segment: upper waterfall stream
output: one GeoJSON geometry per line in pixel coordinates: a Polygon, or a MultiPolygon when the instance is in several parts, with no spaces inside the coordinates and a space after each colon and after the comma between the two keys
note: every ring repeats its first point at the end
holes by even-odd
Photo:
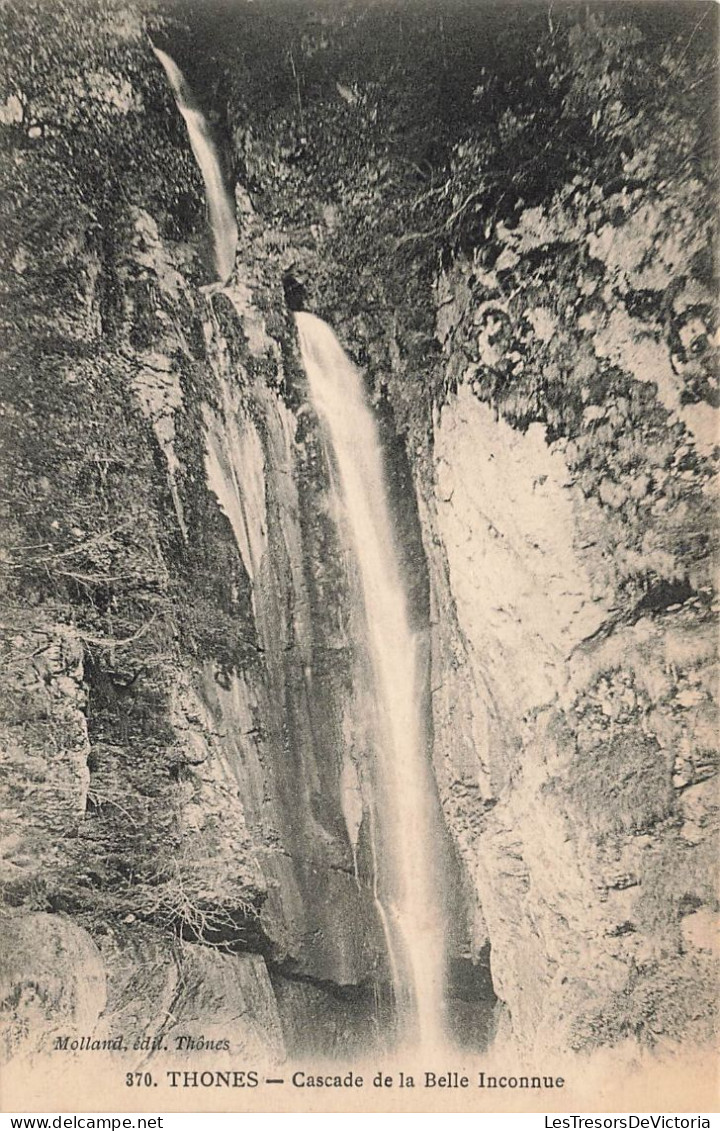
{"type": "Polygon", "coordinates": [[[375,865],[376,903],[386,939],[400,1026],[406,1038],[428,1047],[443,1041],[445,1028],[446,947],[442,903],[441,868],[441,826],[422,713],[422,683],[417,640],[410,622],[383,464],[383,457],[378,428],[365,393],[362,376],[347,357],[331,328],[312,314],[296,313],[301,353],[312,400],[334,460],[345,523],[359,575],[367,632],[367,644],[376,701],[375,764],[372,769],[372,842],[375,865]]]}
{"type": "Polygon", "coordinates": [[[210,221],[213,236],[215,264],[218,276],[222,283],[227,282],[233,270],[238,235],[234,204],[224,184],[218,153],[208,125],[182,72],[171,57],[153,45],[153,51],[166,72],[177,106],[185,121],[192,150],[203,178],[210,221]]]}

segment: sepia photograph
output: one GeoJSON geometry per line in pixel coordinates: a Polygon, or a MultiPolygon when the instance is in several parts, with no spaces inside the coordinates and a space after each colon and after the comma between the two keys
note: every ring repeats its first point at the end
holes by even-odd
{"type": "Polygon", "coordinates": [[[718,1108],[718,456],[718,5],[700,0],[0,0],[0,226],[3,360],[0,385],[0,1105],[5,1112],[93,1111],[160,1112],[679,1112],[698,1130],[718,1108]]]}

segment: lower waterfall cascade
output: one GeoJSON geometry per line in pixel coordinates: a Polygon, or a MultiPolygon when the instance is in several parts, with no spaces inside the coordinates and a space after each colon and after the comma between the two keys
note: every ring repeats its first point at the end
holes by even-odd
{"type": "Polygon", "coordinates": [[[376,863],[376,903],[386,941],[401,1030],[424,1047],[442,1041],[445,1028],[446,947],[437,859],[441,825],[423,729],[418,644],[409,622],[407,598],[400,569],[378,429],[363,386],[363,378],[347,356],[331,328],[316,316],[300,311],[295,316],[310,396],[335,462],[344,515],[360,580],[377,713],[373,809],[373,853],[376,863]]]}

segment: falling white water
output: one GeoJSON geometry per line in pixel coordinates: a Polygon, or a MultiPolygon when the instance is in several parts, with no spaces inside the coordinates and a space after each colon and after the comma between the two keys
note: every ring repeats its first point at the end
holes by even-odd
{"type": "Polygon", "coordinates": [[[439,860],[442,854],[438,813],[422,720],[418,648],[408,615],[407,600],[395,544],[378,429],[366,397],[361,376],[343,350],[332,330],[312,314],[296,313],[302,357],[314,406],[334,457],[347,526],[360,576],[377,708],[377,743],[371,837],[375,864],[375,896],[388,947],[400,1022],[409,1036],[424,1046],[436,1045],[444,1038],[445,944],[439,860]]]}
{"type": "Polygon", "coordinates": [[[152,44],[152,49],[165,70],[179,110],[185,120],[192,150],[203,177],[210,221],[213,237],[216,269],[221,282],[226,283],[233,271],[238,234],[234,205],[224,184],[218,154],[207,123],[184,76],[172,58],[152,44]]]}

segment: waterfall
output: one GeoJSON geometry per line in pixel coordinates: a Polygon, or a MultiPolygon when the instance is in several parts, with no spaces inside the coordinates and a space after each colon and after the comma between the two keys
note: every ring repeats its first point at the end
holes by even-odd
{"type": "Polygon", "coordinates": [[[332,330],[314,315],[295,313],[302,357],[312,400],[332,456],[350,544],[357,564],[367,629],[367,645],[377,709],[371,828],[376,904],[386,939],[399,1020],[407,1037],[429,1047],[443,1040],[446,950],[442,901],[441,824],[422,714],[422,684],[417,641],[409,620],[407,599],[396,546],[378,429],[364,390],[362,377],[344,352],[332,330]]]}
{"type": "Polygon", "coordinates": [[[178,108],[186,123],[191,147],[204,181],[208,209],[213,238],[216,270],[221,283],[227,282],[233,270],[238,235],[234,204],[224,184],[218,154],[207,123],[184,76],[171,57],[153,45],[152,49],[165,71],[171,86],[178,108]]]}

